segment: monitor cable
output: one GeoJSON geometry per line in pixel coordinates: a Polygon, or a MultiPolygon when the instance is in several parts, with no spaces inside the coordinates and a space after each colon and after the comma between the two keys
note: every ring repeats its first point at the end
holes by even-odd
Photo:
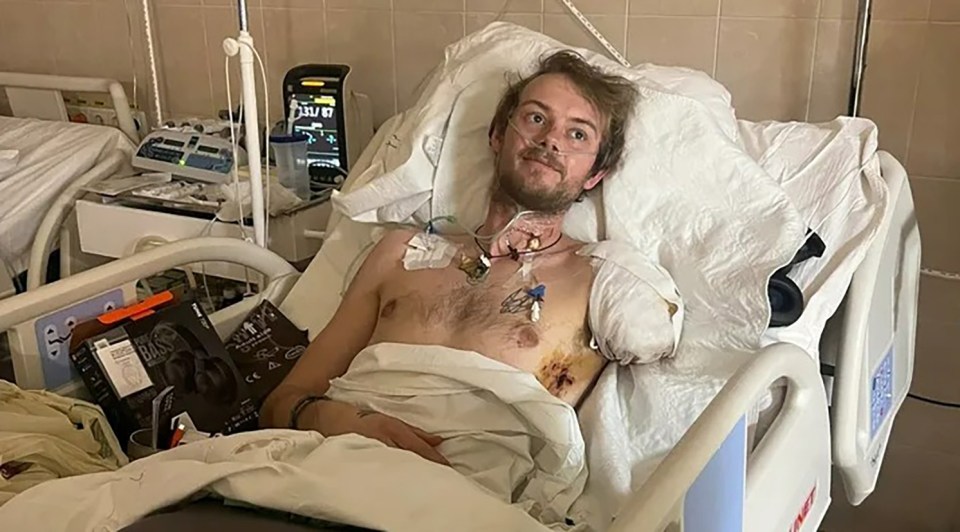
{"type": "Polygon", "coordinates": [[[907,396],[915,400],[926,403],[942,407],[949,408],[960,408],[960,403],[956,403],[929,398],[924,396],[912,393],[908,393],[907,396]]]}

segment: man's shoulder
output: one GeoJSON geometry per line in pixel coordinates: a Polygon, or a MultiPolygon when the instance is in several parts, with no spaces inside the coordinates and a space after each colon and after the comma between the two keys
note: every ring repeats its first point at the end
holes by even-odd
{"type": "Polygon", "coordinates": [[[417,229],[404,227],[391,227],[384,231],[378,243],[378,247],[390,248],[391,249],[398,247],[405,247],[406,245],[418,231],[417,229]]]}

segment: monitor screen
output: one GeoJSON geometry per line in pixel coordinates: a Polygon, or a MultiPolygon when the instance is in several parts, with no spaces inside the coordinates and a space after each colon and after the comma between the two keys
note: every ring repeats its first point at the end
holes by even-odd
{"type": "Polygon", "coordinates": [[[293,94],[292,98],[298,102],[296,114],[293,123],[294,132],[304,134],[308,137],[308,157],[312,175],[320,167],[335,168],[341,166],[340,153],[341,137],[342,133],[338,128],[338,110],[339,103],[335,95],[325,94],[293,94]]]}

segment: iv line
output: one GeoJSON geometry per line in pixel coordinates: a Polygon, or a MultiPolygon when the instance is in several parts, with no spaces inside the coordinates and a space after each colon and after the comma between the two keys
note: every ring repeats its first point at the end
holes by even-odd
{"type": "Polygon", "coordinates": [[[510,229],[521,217],[536,213],[534,211],[526,210],[524,211],[519,211],[498,231],[491,235],[481,235],[466,227],[457,220],[456,216],[450,215],[443,215],[434,217],[427,221],[426,228],[427,232],[433,232],[433,224],[437,221],[446,221],[455,225],[469,235],[476,239],[488,242],[493,241],[498,239],[510,229]]]}

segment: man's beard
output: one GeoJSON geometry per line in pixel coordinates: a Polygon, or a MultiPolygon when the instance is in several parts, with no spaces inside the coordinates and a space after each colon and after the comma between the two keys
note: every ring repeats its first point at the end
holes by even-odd
{"type": "Polygon", "coordinates": [[[531,183],[515,170],[501,168],[502,161],[497,160],[497,182],[501,191],[523,209],[537,212],[553,214],[563,212],[579,197],[580,190],[568,190],[565,186],[566,170],[562,163],[558,160],[556,155],[538,147],[530,147],[520,154],[522,159],[538,161],[559,172],[561,176],[560,184],[552,189],[538,183],[531,183]]]}

